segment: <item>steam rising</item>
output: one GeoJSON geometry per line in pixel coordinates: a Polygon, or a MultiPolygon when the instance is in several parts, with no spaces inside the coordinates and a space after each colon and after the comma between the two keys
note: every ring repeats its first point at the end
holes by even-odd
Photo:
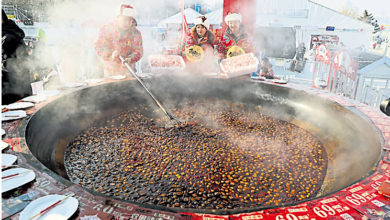
{"type": "MultiPolygon", "coordinates": [[[[94,50],[94,44],[98,35],[98,31],[101,26],[114,20],[119,7],[123,0],[106,1],[100,0],[94,1],[90,0],[88,1],[76,0],[59,2],[51,6],[47,6],[48,23],[36,23],[34,27],[38,30],[40,28],[46,32],[47,41],[45,45],[35,50],[35,55],[31,62],[23,64],[26,69],[33,70],[38,67],[46,66],[60,73],[60,83],[79,82],[89,79],[103,76],[102,63],[100,59],[96,54],[94,50]]],[[[146,2],[139,0],[126,2],[135,7],[137,11],[137,16],[138,28],[142,34],[144,45],[144,54],[143,58],[140,62],[145,65],[147,57],[151,54],[155,54],[161,52],[155,37],[151,35],[152,25],[156,25],[160,20],[179,11],[179,6],[177,1],[171,0],[155,0],[146,2]]],[[[16,69],[17,74],[27,74],[16,67],[23,61],[19,59],[14,63],[10,62],[10,69],[16,69]]],[[[36,32],[31,34],[35,36],[36,32]]]]}
{"type": "MultiPolygon", "coordinates": [[[[49,18],[50,26],[46,29],[48,41],[47,45],[52,49],[43,51],[36,61],[28,64],[32,69],[37,65],[51,63],[60,74],[62,83],[81,81],[93,76],[102,75],[98,67],[99,61],[94,54],[93,43],[96,39],[99,27],[115,19],[115,13],[121,1],[106,1],[102,0],[94,1],[76,0],[78,1],[68,1],[57,4],[49,9],[49,18]]],[[[324,141],[337,143],[341,146],[331,145],[327,146],[332,151],[336,149],[341,151],[337,158],[347,158],[351,152],[342,147],[343,143],[331,138],[340,135],[356,144],[356,150],[352,155],[359,159],[364,155],[371,155],[378,152],[369,152],[358,145],[363,143],[353,140],[352,127],[350,131],[346,130],[345,125],[339,122],[340,118],[334,117],[334,126],[329,126],[329,121],[324,125],[324,120],[329,120],[329,114],[335,112],[324,105],[316,109],[310,103],[305,105],[306,100],[290,102],[286,100],[287,96],[281,98],[273,94],[264,92],[260,87],[253,91],[253,86],[247,87],[242,87],[231,90],[227,88],[214,91],[221,92],[230,92],[230,98],[238,102],[246,99],[248,94],[255,96],[261,105],[265,102],[272,102],[281,105],[287,105],[298,118],[317,126],[319,130],[308,130],[316,135],[316,131],[320,132],[324,141]]],[[[142,62],[146,62],[148,55],[160,52],[158,48],[159,43],[147,32],[143,32],[144,28],[156,23],[161,19],[179,11],[178,2],[174,0],[166,1],[159,0],[147,1],[138,0],[130,2],[137,8],[139,29],[143,35],[144,55],[142,62]]],[[[172,108],[177,104],[169,100],[175,100],[181,95],[181,91],[194,92],[200,94],[207,93],[209,84],[194,83],[190,80],[183,80],[181,85],[176,79],[177,93],[164,93],[172,87],[172,83],[160,84],[149,84],[153,91],[158,91],[158,97],[164,105],[172,108]]],[[[345,166],[346,161],[335,160],[332,168],[341,173],[353,170],[360,171],[355,167],[350,167],[350,162],[345,166]]],[[[215,60],[211,57],[204,57],[208,62],[202,64],[202,69],[209,70],[215,68],[215,60]]],[[[362,123],[354,121],[354,117],[348,113],[343,120],[357,127],[362,123]]],[[[137,91],[147,96],[143,89],[138,86],[130,86],[129,93],[137,91]]],[[[92,108],[84,106],[83,110],[99,113],[99,108],[92,108]]],[[[78,103],[78,99],[73,99],[69,106],[79,106],[83,103],[78,103]]],[[[285,113],[286,109],[271,109],[278,113],[285,113]]],[[[205,117],[204,121],[209,121],[211,126],[219,126],[205,117]]],[[[338,179],[340,185],[344,184],[347,180],[338,179]]],[[[150,105],[154,106],[152,100],[148,99],[150,105]]],[[[278,143],[267,143],[276,147],[278,143]]],[[[344,176],[357,176],[350,173],[344,176]]],[[[103,94],[110,91],[103,92],[99,90],[98,92],[103,94]]],[[[235,84],[227,84],[233,87],[235,84]]],[[[121,91],[119,95],[125,95],[121,91]]],[[[71,117],[71,114],[63,117],[71,117]]],[[[288,118],[281,118],[287,120],[288,118]]]]}

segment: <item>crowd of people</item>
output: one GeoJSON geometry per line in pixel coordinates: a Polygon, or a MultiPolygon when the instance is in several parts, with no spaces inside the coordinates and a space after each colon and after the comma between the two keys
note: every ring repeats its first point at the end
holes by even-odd
{"type": "MultiPolygon", "coordinates": [[[[214,59],[219,60],[246,53],[255,53],[256,50],[253,41],[248,35],[242,22],[242,16],[238,13],[229,13],[224,19],[227,27],[221,39],[217,38],[210,29],[210,24],[208,20],[205,16],[200,16],[195,19],[194,24],[189,33],[179,44],[177,54],[182,56],[186,63],[187,69],[191,72],[202,72],[204,68],[211,69],[216,68],[215,64],[214,59]]],[[[121,56],[130,66],[134,68],[136,62],[140,60],[143,55],[142,36],[140,32],[137,28],[137,23],[135,18],[136,12],[135,8],[128,4],[121,4],[116,17],[116,20],[105,25],[101,29],[95,47],[97,53],[104,61],[105,75],[128,75],[128,71],[119,58],[121,56]]],[[[262,76],[269,78],[273,78],[273,70],[261,72],[262,76]]],[[[268,61],[266,69],[272,69],[268,61]]]]}
{"type": "MultiPolygon", "coordinates": [[[[222,60],[230,57],[247,53],[255,53],[256,50],[253,42],[246,31],[242,21],[242,16],[238,13],[230,13],[223,18],[227,26],[226,30],[221,38],[217,38],[210,29],[210,24],[205,16],[201,16],[195,19],[194,26],[178,48],[177,54],[183,56],[189,71],[202,71],[202,67],[209,68],[216,68],[212,71],[217,71],[218,65],[215,65],[222,60]]],[[[121,75],[128,77],[132,77],[124,63],[128,63],[131,68],[135,69],[135,64],[143,57],[143,39],[141,33],[137,28],[136,13],[136,9],[128,4],[122,3],[118,9],[115,20],[103,25],[100,29],[94,47],[97,56],[103,61],[104,67],[104,76],[121,75]]],[[[34,52],[37,48],[35,44],[30,42],[26,45],[23,40],[25,36],[23,30],[18,27],[15,22],[9,19],[3,10],[2,13],[2,53],[3,57],[2,84],[2,104],[11,103],[31,94],[31,83],[42,79],[45,74],[38,76],[36,71],[31,66],[23,65],[26,59],[32,59],[34,52]],[[18,61],[18,65],[13,64],[18,61]]],[[[269,78],[273,78],[273,71],[268,59],[264,59],[259,66],[257,74],[269,78]]],[[[46,74],[50,72],[50,67],[45,69],[46,74]]]]}

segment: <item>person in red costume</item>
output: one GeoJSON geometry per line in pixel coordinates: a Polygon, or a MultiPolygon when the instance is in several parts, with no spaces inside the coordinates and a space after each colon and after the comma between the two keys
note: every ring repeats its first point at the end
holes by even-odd
{"type": "Polygon", "coordinates": [[[98,39],[95,44],[95,49],[99,57],[101,57],[104,61],[104,68],[105,76],[116,75],[130,75],[125,65],[120,60],[119,56],[122,56],[129,65],[134,69],[135,67],[135,63],[140,60],[143,55],[142,35],[139,30],[136,28],[137,24],[135,19],[136,11],[131,5],[123,3],[122,2],[117,13],[116,20],[109,23],[101,27],[100,30],[98,39]]]}
{"type": "Polygon", "coordinates": [[[201,47],[205,51],[213,51],[214,46],[216,43],[214,34],[209,30],[210,26],[209,22],[205,16],[198,16],[194,21],[195,26],[191,29],[191,35],[187,40],[185,43],[184,49],[185,51],[188,47],[196,45],[201,47]]]}
{"type": "Polygon", "coordinates": [[[205,16],[198,16],[194,21],[195,26],[190,30],[190,35],[184,43],[183,50],[184,58],[187,64],[187,70],[192,73],[198,74],[202,74],[206,72],[216,72],[218,69],[216,63],[216,56],[214,56],[214,47],[217,43],[215,35],[209,30],[210,24],[205,16]],[[194,48],[194,46],[198,46],[201,48],[199,52],[198,49],[200,48],[194,48]]]}
{"type": "Polygon", "coordinates": [[[218,46],[218,51],[221,57],[222,58],[226,58],[228,54],[227,54],[230,48],[234,46],[237,46],[243,49],[245,53],[253,53],[255,52],[255,48],[253,42],[249,39],[248,35],[245,30],[244,26],[241,24],[242,18],[240,14],[236,13],[231,13],[227,15],[226,15],[224,20],[228,26],[218,46]]]}

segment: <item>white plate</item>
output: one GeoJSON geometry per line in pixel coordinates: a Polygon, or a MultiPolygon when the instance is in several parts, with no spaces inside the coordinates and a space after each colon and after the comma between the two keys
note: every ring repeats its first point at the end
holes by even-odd
{"type": "Polygon", "coordinates": [[[205,76],[217,76],[220,74],[216,72],[208,72],[203,74],[205,76]]]}
{"type": "Polygon", "coordinates": [[[16,162],[17,158],[15,155],[7,154],[2,154],[1,156],[2,160],[1,161],[2,169],[4,169],[10,166],[16,162]]]}
{"type": "Polygon", "coordinates": [[[1,129],[1,136],[5,135],[6,133],[7,132],[3,129],[1,129]]]}
{"type": "Polygon", "coordinates": [[[44,90],[44,91],[39,94],[39,95],[50,96],[55,96],[59,94],[60,93],[59,90],[44,90]]]}
{"type": "Polygon", "coordinates": [[[127,77],[123,75],[114,75],[110,77],[111,79],[118,80],[124,79],[127,77]]]}
{"type": "Polygon", "coordinates": [[[8,147],[9,147],[9,144],[1,140],[0,142],[1,150],[2,151],[8,147]]]}
{"type": "Polygon", "coordinates": [[[34,103],[28,102],[15,102],[17,103],[13,103],[6,106],[7,109],[12,110],[22,109],[29,108],[34,106],[34,103]]]}
{"type": "Polygon", "coordinates": [[[2,176],[5,176],[23,172],[25,171],[29,171],[31,172],[24,173],[18,176],[13,177],[9,179],[2,180],[2,193],[3,193],[21,186],[34,180],[36,175],[35,175],[34,171],[23,168],[12,168],[14,169],[9,169],[2,172],[2,176]]]}
{"type": "Polygon", "coordinates": [[[7,121],[23,118],[27,116],[26,112],[22,110],[18,110],[14,111],[9,111],[1,113],[2,119],[2,121],[7,121]]]}
{"type": "Polygon", "coordinates": [[[30,102],[38,103],[46,100],[47,99],[46,96],[42,95],[35,95],[33,96],[29,96],[25,98],[22,99],[23,101],[30,102]]]}
{"type": "Polygon", "coordinates": [[[257,76],[252,76],[251,79],[256,80],[260,80],[264,81],[266,78],[265,77],[257,76]]]}
{"type": "Polygon", "coordinates": [[[103,79],[88,79],[86,82],[90,84],[94,84],[98,83],[103,82],[103,79]]]}
{"type": "MultiPolygon", "coordinates": [[[[78,207],[78,200],[72,197],[68,197],[68,198],[57,205],[45,213],[40,216],[39,220],[49,219],[56,220],[68,219],[75,213],[78,207]]],[[[38,213],[56,202],[66,197],[62,195],[48,195],[37,199],[31,202],[21,213],[18,220],[27,220],[38,213]]]]}
{"type": "Polygon", "coordinates": [[[76,82],[72,83],[68,83],[64,84],[64,87],[72,88],[84,86],[84,83],[79,82],[76,82]]]}
{"type": "Polygon", "coordinates": [[[285,80],[277,79],[273,79],[275,80],[272,80],[272,82],[280,84],[285,84],[288,82],[285,80]]]}

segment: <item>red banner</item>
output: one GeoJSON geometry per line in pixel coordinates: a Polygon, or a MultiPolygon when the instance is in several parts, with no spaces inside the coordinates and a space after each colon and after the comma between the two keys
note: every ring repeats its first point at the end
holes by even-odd
{"type": "Polygon", "coordinates": [[[378,166],[377,171],[379,173],[383,173],[388,177],[390,177],[390,164],[386,162],[382,161],[381,161],[378,166]]]}
{"type": "Polygon", "coordinates": [[[255,220],[266,219],[266,215],[264,211],[260,211],[258,212],[248,213],[232,215],[230,217],[231,220],[255,220]]]}
{"type": "Polygon", "coordinates": [[[301,204],[297,206],[284,208],[273,209],[269,210],[265,210],[266,214],[266,219],[285,220],[294,220],[307,219],[307,220],[311,219],[315,217],[315,215],[312,211],[307,205],[306,202],[305,204],[301,204]]]}
{"type": "Polygon", "coordinates": [[[389,173],[385,172],[381,172],[379,171],[377,172],[373,175],[360,182],[360,184],[366,188],[369,187],[371,191],[372,190],[376,190],[377,191],[379,187],[385,180],[390,179],[389,177],[390,175],[390,171],[389,169],[389,173]]]}
{"type": "Polygon", "coordinates": [[[313,201],[308,203],[308,205],[316,216],[316,219],[361,219],[362,215],[351,207],[340,201],[335,197],[329,197],[327,198],[313,201]]]}
{"type": "Polygon", "coordinates": [[[346,189],[341,191],[336,195],[339,200],[355,209],[366,216],[371,219],[382,218],[386,216],[390,216],[390,202],[387,198],[383,196],[378,194],[377,190],[373,189],[371,185],[356,184],[346,189]]]}
{"type": "Polygon", "coordinates": [[[332,46],[338,45],[339,41],[339,37],[336,35],[311,35],[310,49],[313,48],[313,44],[315,47],[315,45],[324,44],[329,46],[330,45],[334,45],[332,46]]]}
{"type": "Polygon", "coordinates": [[[229,216],[227,215],[216,215],[206,214],[190,213],[184,213],[184,212],[180,214],[183,214],[188,215],[192,217],[191,219],[196,220],[229,220],[229,216]]]}

